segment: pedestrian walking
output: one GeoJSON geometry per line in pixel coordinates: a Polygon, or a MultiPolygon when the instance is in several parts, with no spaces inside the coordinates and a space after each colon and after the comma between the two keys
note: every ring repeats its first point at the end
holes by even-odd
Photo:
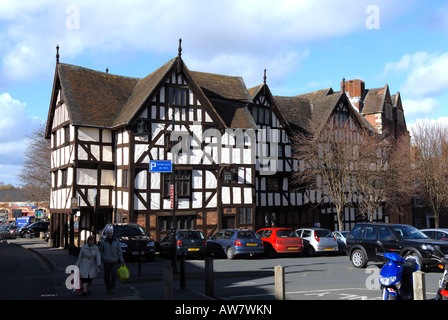
{"type": "Polygon", "coordinates": [[[95,236],[89,236],[87,240],[87,244],[82,246],[75,265],[79,267],[80,277],[82,288],[82,295],[85,296],[91,292],[91,288],[92,280],[97,276],[98,270],[101,266],[101,255],[98,247],[95,243],[95,236]]]}
{"type": "Polygon", "coordinates": [[[113,235],[113,228],[108,228],[106,231],[106,238],[101,242],[100,247],[100,251],[103,263],[104,269],[104,279],[107,291],[110,293],[114,293],[115,291],[117,275],[118,275],[118,268],[119,264],[125,265],[119,240],[113,235]]]}

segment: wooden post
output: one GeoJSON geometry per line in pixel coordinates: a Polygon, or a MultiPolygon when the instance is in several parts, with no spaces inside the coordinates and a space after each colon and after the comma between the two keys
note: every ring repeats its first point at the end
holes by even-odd
{"type": "Polygon", "coordinates": [[[214,288],[213,269],[213,258],[209,257],[208,257],[206,258],[205,259],[205,294],[210,297],[214,297],[214,288]]]}
{"type": "Polygon", "coordinates": [[[275,274],[275,300],[285,300],[285,286],[284,271],[284,267],[279,265],[280,266],[276,266],[274,270],[275,274]]]}
{"type": "Polygon", "coordinates": [[[173,268],[170,266],[165,266],[163,270],[163,274],[164,292],[164,299],[167,300],[172,300],[173,296],[173,268]]]}
{"type": "Polygon", "coordinates": [[[421,271],[417,271],[413,273],[413,286],[414,300],[426,300],[426,288],[425,273],[421,271]]]}

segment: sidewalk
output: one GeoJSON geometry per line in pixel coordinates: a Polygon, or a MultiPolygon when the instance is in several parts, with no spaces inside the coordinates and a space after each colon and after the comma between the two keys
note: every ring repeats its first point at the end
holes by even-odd
{"type": "MultiPolygon", "coordinates": [[[[39,256],[47,272],[53,273],[57,292],[50,294],[45,298],[60,300],[143,300],[163,300],[163,268],[170,265],[170,261],[156,257],[155,262],[141,262],[141,275],[138,275],[138,262],[131,262],[126,264],[130,272],[130,277],[126,282],[122,283],[117,280],[117,292],[114,294],[107,293],[104,286],[102,271],[92,283],[92,294],[83,298],[79,292],[74,293],[66,288],[65,282],[69,274],[65,272],[67,267],[75,264],[77,257],[70,254],[67,249],[48,247],[46,242],[38,238],[28,239],[19,238],[3,240],[9,244],[19,246],[39,256]],[[142,286],[145,282],[149,286],[142,286]]],[[[180,290],[178,283],[178,276],[175,276],[173,283],[173,300],[213,300],[213,299],[193,290],[180,290]]],[[[203,277],[203,270],[197,270],[188,276],[197,277],[203,277]]]]}

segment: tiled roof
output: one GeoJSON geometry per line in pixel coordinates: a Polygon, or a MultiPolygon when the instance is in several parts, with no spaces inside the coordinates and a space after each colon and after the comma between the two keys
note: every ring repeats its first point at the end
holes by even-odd
{"type": "Polygon", "coordinates": [[[221,98],[229,100],[237,100],[243,102],[252,102],[251,98],[243,80],[241,77],[233,76],[229,76],[193,71],[191,71],[192,76],[208,97],[215,98],[221,98]]]}
{"type": "Polygon", "coordinates": [[[163,79],[166,75],[169,70],[175,65],[177,58],[174,58],[158,69],[146,77],[138,80],[133,90],[131,95],[124,105],[121,111],[117,117],[114,122],[114,126],[116,126],[129,123],[129,122],[146,101],[150,97],[154,90],[163,79]]]}
{"type": "Polygon", "coordinates": [[[368,114],[382,112],[387,89],[387,85],[384,87],[380,88],[368,89],[363,102],[363,107],[361,111],[364,114],[368,114]]]}
{"type": "MultiPolygon", "coordinates": [[[[112,128],[129,124],[141,108],[147,101],[169,73],[174,68],[178,65],[178,56],[168,62],[146,77],[140,79],[114,75],[77,66],[61,63],[57,65],[57,71],[70,117],[73,124],[112,128]]],[[[215,74],[190,71],[191,76],[211,103],[218,117],[222,119],[228,127],[255,128],[255,124],[246,105],[252,101],[248,91],[241,77],[219,75],[215,74]]]]}
{"type": "Polygon", "coordinates": [[[139,79],[120,76],[110,74],[72,65],[59,63],[57,67],[64,95],[64,99],[67,106],[71,121],[75,124],[89,125],[103,127],[111,127],[126,102],[130,96],[138,80],[139,79]]]}
{"type": "Polygon", "coordinates": [[[279,108],[289,123],[292,130],[300,128],[306,128],[308,123],[311,118],[311,104],[309,99],[306,99],[297,97],[293,97],[273,96],[279,108]]]}
{"type": "Polygon", "coordinates": [[[27,201],[27,200],[22,190],[18,189],[6,189],[4,190],[0,190],[0,202],[8,202],[27,201]]]}

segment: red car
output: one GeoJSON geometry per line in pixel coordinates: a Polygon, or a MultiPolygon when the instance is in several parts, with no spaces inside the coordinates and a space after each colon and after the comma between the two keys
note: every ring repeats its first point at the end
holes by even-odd
{"type": "Polygon", "coordinates": [[[257,234],[262,238],[265,252],[269,257],[273,257],[278,253],[291,253],[296,254],[300,257],[303,253],[303,241],[293,229],[287,228],[264,228],[257,231],[257,234]]]}

